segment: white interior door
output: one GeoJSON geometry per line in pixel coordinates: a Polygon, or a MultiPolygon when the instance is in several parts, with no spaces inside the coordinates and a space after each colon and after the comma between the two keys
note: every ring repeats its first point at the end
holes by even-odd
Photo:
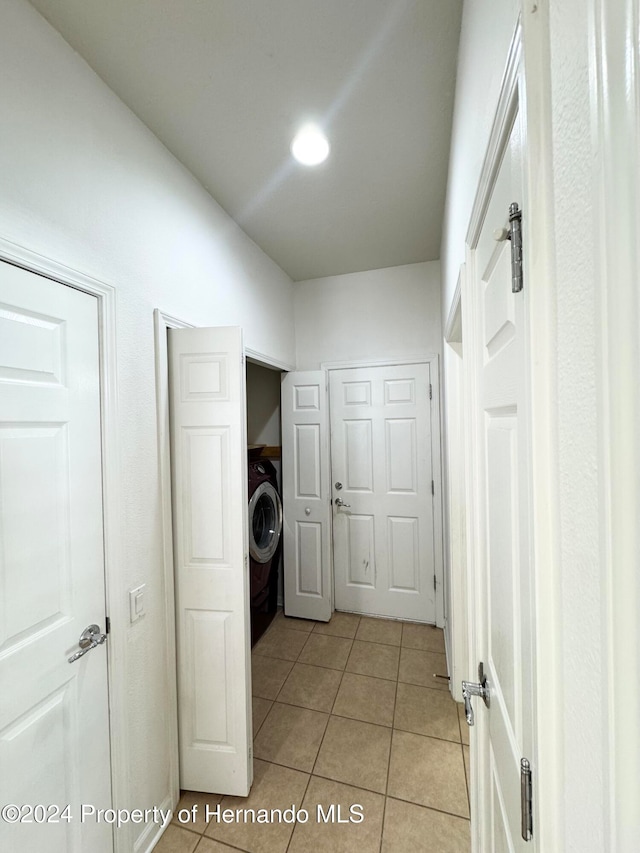
{"type": "Polygon", "coordinates": [[[177,634],[180,780],[182,789],[246,796],[252,781],[252,753],[248,539],[247,520],[248,496],[245,379],[242,331],[238,327],[173,329],[168,331],[177,634]]]}
{"type": "MultiPolygon", "coordinates": [[[[530,761],[535,769],[533,734],[533,590],[531,545],[530,478],[526,307],[528,281],[523,292],[512,293],[511,244],[508,240],[497,241],[494,235],[508,224],[509,205],[514,201],[523,208],[522,177],[523,142],[519,114],[508,140],[473,257],[476,280],[474,359],[477,381],[475,452],[478,472],[476,496],[478,511],[476,611],[477,655],[473,668],[482,660],[490,691],[490,709],[485,708],[480,699],[474,699],[478,738],[472,761],[477,760],[482,840],[481,849],[496,851],[535,850],[536,838],[526,844],[521,834],[521,757],[530,761]]],[[[522,229],[526,237],[526,219],[522,229]]]]}
{"type": "Polygon", "coordinates": [[[431,369],[427,363],[406,365],[334,370],[330,371],[331,471],[333,507],[333,532],[335,599],[335,609],[435,623],[436,619],[431,427],[429,390],[431,369]]]}
{"type": "Polygon", "coordinates": [[[281,399],[283,503],[284,516],[283,531],[284,597],[285,613],[290,616],[326,621],[330,619],[332,611],[331,566],[331,531],[326,373],[321,371],[288,372],[283,378],[281,399]]]}
{"type": "Polygon", "coordinates": [[[79,650],[79,635],[92,623],[105,630],[100,401],[97,298],[4,263],[0,267],[0,597],[0,804],[50,804],[48,813],[22,813],[27,822],[12,823],[0,819],[0,850],[46,850],[52,853],[106,853],[112,849],[111,826],[90,818],[81,822],[81,803],[107,809],[111,806],[106,643],[97,646],[71,664],[67,659],[79,650]],[[56,821],[43,823],[43,815],[56,821]],[[69,803],[69,812],[58,813],[69,803]]]}

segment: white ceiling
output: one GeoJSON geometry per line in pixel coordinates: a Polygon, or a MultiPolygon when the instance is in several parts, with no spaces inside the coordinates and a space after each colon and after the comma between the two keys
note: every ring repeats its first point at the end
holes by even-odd
{"type": "Polygon", "coordinates": [[[439,258],[462,0],[30,0],[51,23],[271,258],[296,280],[417,262],[439,258]],[[289,153],[290,138],[306,119],[323,124],[333,147],[328,161],[312,170],[294,163],[289,153]]]}

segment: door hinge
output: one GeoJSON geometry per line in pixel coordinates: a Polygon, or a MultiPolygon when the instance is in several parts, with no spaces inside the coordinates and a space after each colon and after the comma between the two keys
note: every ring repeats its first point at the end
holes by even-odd
{"type": "Polygon", "coordinates": [[[431,487],[432,495],[435,496],[435,487],[433,479],[431,482],[431,487]]]}
{"type": "Polygon", "coordinates": [[[432,384],[429,384],[429,398],[431,401],[433,396],[432,389],[432,384]]]}
{"type": "Polygon", "coordinates": [[[434,591],[437,591],[437,581],[436,576],[434,573],[433,579],[433,583],[434,591]]]}
{"type": "Polygon", "coordinates": [[[110,618],[109,616],[105,616],[105,633],[108,635],[110,632],[110,618]]]}
{"type": "Polygon", "coordinates": [[[523,256],[522,227],[521,223],[522,217],[522,212],[515,201],[509,206],[509,231],[508,238],[511,242],[512,293],[517,293],[523,290],[523,256]]]}
{"type": "Polygon", "coordinates": [[[530,763],[526,758],[522,758],[520,763],[521,767],[521,833],[524,841],[530,841],[533,834],[532,788],[532,783],[530,763]]]}

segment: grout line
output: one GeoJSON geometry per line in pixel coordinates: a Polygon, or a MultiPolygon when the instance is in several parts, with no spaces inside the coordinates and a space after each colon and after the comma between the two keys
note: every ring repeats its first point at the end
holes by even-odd
{"type": "Polygon", "coordinates": [[[422,808],[443,814],[465,821],[469,822],[470,818],[461,815],[457,813],[451,812],[431,806],[428,806],[421,803],[403,798],[399,796],[393,796],[389,798],[422,808]]]}

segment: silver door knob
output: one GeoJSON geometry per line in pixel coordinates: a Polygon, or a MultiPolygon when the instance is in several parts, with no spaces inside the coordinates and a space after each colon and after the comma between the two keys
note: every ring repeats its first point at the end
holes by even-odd
{"type": "Polygon", "coordinates": [[[351,505],[347,503],[346,503],[339,497],[335,499],[335,502],[336,506],[341,507],[350,507],[351,505]]]}
{"type": "Polygon", "coordinates": [[[465,714],[466,720],[469,726],[473,726],[475,721],[473,709],[471,703],[471,696],[480,696],[488,709],[490,706],[490,694],[488,681],[484,673],[483,663],[480,663],[478,670],[478,675],[481,682],[477,683],[462,681],[462,691],[465,708],[465,714]]]}
{"type": "Polygon", "coordinates": [[[88,652],[99,645],[104,643],[106,639],[106,634],[101,633],[98,624],[91,624],[84,630],[80,636],[78,643],[81,650],[73,654],[68,660],[69,663],[73,663],[88,652]]]}

